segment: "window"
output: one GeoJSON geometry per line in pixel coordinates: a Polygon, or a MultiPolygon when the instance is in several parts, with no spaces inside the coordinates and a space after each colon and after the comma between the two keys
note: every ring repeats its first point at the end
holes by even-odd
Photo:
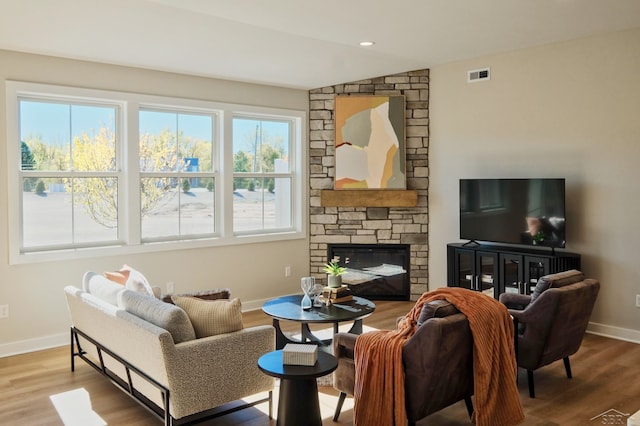
{"type": "Polygon", "coordinates": [[[120,253],[297,238],[304,238],[303,201],[306,197],[302,169],[304,112],[141,95],[14,82],[7,82],[8,154],[9,161],[10,249],[12,263],[59,259],[78,255],[95,256],[108,250],[120,253]]]}
{"type": "Polygon", "coordinates": [[[118,157],[116,149],[116,137],[119,109],[117,105],[86,104],[66,102],[55,102],[25,98],[18,98],[20,122],[19,142],[21,151],[21,165],[18,174],[22,190],[20,197],[23,246],[24,251],[42,250],[50,247],[73,247],[112,243],[118,240],[118,188],[119,176],[117,172],[118,157]]]}
{"type": "Polygon", "coordinates": [[[291,196],[292,176],[289,161],[292,122],[280,120],[264,120],[247,117],[233,117],[233,169],[234,173],[233,224],[234,232],[241,234],[247,232],[287,229],[291,227],[291,196]]]}
{"type": "Polygon", "coordinates": [[[141,109],[139,116],[139,140],[141,217],[143,241],[163,240],[187,236],[212,236],[215,232],[215,208],[216,177],[214,173],[213,136],[215,132],[214,124],[217,120],[215,114],[210,115],[141,109]]]}

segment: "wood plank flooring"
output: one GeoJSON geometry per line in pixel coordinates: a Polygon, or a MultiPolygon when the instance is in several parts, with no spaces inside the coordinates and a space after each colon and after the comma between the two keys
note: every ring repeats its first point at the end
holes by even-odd
{"type": "MultiPolygon", "coordinates": [[[[526,417],[525,425],[549,426],[562,425],[596,425],[605,424],[602,417],[591,419],[609,410],[632,414],[640,409],[640,345],[588,334],[577,354],[571,358],[573,379],[567,379],[561,361],[536,371],[536,399],[529,399],[525,372],[521,370],[519,376],[519,390],[526,417]]],[[[54,349],[0,359],[0,424],[28,426],[35,425],[64,425],[49,396],[77,389],[84,389],[89,393],[91,409],[108,425],[157,426],[162,423],[82,361],[77,361],[75,374],[70,371],[68,346],[54,349]]],[[[270,426],[276,424],[275,420],[268,420],[266,403],[201,424],[207,426],[239,425],[244,426],[270,426]]],[[[379,302],[373,315],[363,321],[366,328],[390,329],[394,327],[396,318],[409,310],[413,302],[379,302]]],[[[320,386],[320,401],[324,425],[352,425],[352,398],[347,398],[338,424],[331,421],[338,394],[332,387],[320,386]]],[[[421,420],[418,425],[454,426],[471,424],[462,401],[461,402],[421,420]]],[[[271,319],[259,310],[243,314],[245,326],[271,323],[271,319]]],[[[296,332],[298,328],[293,322],[285,328],[296,332]]],[[[277,387],[275,391],[274,412],[277,412],[277,387]]]]}

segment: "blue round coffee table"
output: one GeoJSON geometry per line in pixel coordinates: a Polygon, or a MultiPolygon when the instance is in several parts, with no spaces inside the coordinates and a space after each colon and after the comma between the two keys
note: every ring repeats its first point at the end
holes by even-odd
{"type": "Polygon", "coordinates": [[[314,307],[309,310],[302,310],[301,305],[302,295],[290,295],[276,298],[268,301],[262,307],[262,311],[273,318],[273,325],[276,330],[276,348],[281,349],[288,343],[312,343],[322,346],[327,346],[331,345],[331,339],[320,339],[311,332],[309,324],[329,323],[333,325],[334,334],[338,333],[338,327],[341,322],[354,321],[349,333],[362,334],[362,320],[372,314],[375,309],[375,304],[370,300],[360,297],[354,296],[352,301],[337,303],[328,306],[314,307]],[[293,340],[284,335],[280,326],[280,320],[297,322],[301,323],[301,341],[293,340]]]}

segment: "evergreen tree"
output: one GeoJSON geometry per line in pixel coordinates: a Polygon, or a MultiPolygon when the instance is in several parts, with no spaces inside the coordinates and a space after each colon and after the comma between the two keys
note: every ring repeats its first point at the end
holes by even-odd
{"type": "Polygon", "coordinates": [[[23,141],[21,141],[21,158],[22,170],[35,170],[35,162],[34,157],[29,148],[27,144],[23,141]]]}

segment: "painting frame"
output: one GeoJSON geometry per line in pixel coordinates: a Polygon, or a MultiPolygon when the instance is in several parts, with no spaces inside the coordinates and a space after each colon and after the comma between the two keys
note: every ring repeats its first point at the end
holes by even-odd
{"type": "Polygon", "coordinates": [[[337,95],[335,99],[335,128],[334,189],[373,189],[377,190],[394,189],[406,189],[406,172],[405,149],[406,128],[405,123],[405,95],[337,95]]]}

